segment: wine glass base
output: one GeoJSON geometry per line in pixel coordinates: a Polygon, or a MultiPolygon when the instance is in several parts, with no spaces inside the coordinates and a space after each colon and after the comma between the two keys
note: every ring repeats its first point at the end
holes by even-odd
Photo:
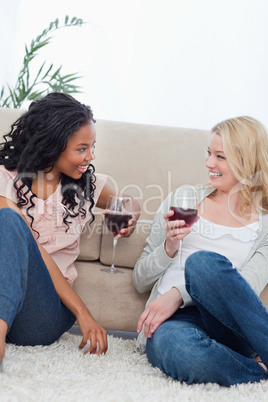
{"type": "Polygon", "coordinates": [[[101,269],[100,270],[100,271],[108,273],[117,274],[124,274],[124,272],[120,270],[116,269],[118,268],[113,268],[109,267],[111,268],[101,269]]]}

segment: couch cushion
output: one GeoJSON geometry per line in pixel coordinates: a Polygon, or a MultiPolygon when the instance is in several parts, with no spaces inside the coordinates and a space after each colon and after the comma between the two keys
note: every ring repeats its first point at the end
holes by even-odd
{"type": "MultiPolygon", "coordinates": [[[[122,238],[118,240],[115,256],[115,265],[119,267],[120,266],[122,267],[133,268],[137,260],[140,256],[142,252],[144,247],[145,241],[150,232],[151,228],[152,222],[151,220],[139,220],[137,224],[136,228],[133,234],[128,238],[122,238]]],[[[100,259],[101,263],[107,265],[111,265],[112,261],[112,251],[113,237],[107,228],[105,224],[103,227],[103,234],[101,242],[101,246],[100,259]]]]}
{"type": "Polygon", "coordinates": [[[84,261],[91,261],[98,260],[100,256],[100,249],[102,233],[103,221],[103,217],[102,213],[94,213],[95,219],[92,224],[88,223],[85,226],[80,238],[80,253],[77,260],[84,261]]]}
{"type": "Polygon", "coordinates": [[[98,262],[88,262],[76,261],[75,263],[78,273],[78,277],[74,283],[74,289],[86,304],[94,318],[106,329],[125,331],[136,331],[137,323],[140,315],[143,311],[147,300],[149,296],[149,292],[140,295],[134,287],[132,278],[133,269],[123,268],[124,274],[120,275],[116,275],[105,273],[100,270],[103,266],[98,262]]]}

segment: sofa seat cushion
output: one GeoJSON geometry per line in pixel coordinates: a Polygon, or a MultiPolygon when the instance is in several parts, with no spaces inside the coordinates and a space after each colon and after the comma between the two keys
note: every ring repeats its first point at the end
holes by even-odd
{"type": "Polygon", "coordinates": [[[85,262],[77,261],[75,263],[78,273],[78,277],[74,283],[74,289],[86,304],[94,318],[106,329],[135,332],[140,314],[143,312],[147,300],[149,296],[149,291],[143,294],[139,294],[133,285],[132,277],[133,273],[133,269],[122,268],[124,274],[120,275],[116,275],[102,272],[103,265],[98,262],[85,262]]]}
{"type": "Polygon", "coordinates": [[[99,213],[94,213],[95,219],[93,224],[87,223],[84,228],[80,238],[80,253],[77,260],[84,261],[94,261],[100,259],[100,250],[102,234],[103,222],[103,217],[102,213],[98,212],[99,213]]]}

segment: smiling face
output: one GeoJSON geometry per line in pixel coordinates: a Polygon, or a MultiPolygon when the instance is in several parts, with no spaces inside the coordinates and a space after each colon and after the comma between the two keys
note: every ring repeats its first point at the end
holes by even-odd
{"type": "Polygon", "coordinates": [[[240,182],[235,178],[227,161],[223,149],[223,145],[222,138],[218,133],[213,132],[210,137],[208,149],[208,155],[206,161],[206,166],[209,171],[209,184],[216,189],[228,193],[240,182]]]}
{"type": "Polygon", "coordinates": [[[93,122],[92,122],[83,126],[74,133],[68,140],[66,149],[62,153],[50,172],[50,174],[53,174],[54,178],[59,181],[62,173],[76,180],[81,178],[82,174],[86,172],[87,168],[90,163],[94,158],[95,143],[96,135],[96,131],[95,126],[93,122]]]}

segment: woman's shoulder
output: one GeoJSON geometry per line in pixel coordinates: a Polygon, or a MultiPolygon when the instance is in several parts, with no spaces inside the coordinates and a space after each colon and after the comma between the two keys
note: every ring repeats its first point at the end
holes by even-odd
{"type": "Polygon", "coordinates": [[[101,193],[107,182],[107,176],[103,174],[100,174],[96,173],[95,175],[96,179],[95,184],[94,199],[95,206],[101,193]]]}
{"type": "Polygon", "coordinates": [[[12,187],[13,185],[13,183],[15,178],[17,174],[17,171],[12,170],[14,171],[7,170],[4,166],[5,165],[0,165],[0,183],[5,186],[6,184],[6,186],[10,183],[12,187]]]}
{"type": "Polygon", "coordinates": [[[268,235],[268,213],[265,213],[258,211],[259,215],[259,217],[260,227],[259,225],[260,236],[264,236],[266,238],[268,235]]]}
{"type": "Polygon", "coordinates": [[[263,227],[267,229],[268,231],[268,213],[262,213],[262,221],[263,227]]]}
{"type": "Polygon", "coordinates": [[[4,165],[0,165],[0,173],[2,177],[8,177],[14,179],[17,174],[17,171],[13,170],[11,171],[6,169],[4,165]]]}
{"type": "Polygon", "coordinates": [[[10,171],[6,169],[3,165],[0,165],[0,195],[7,198],[13,200],[11,201],[17,202],[17,194],[15,189],[13,185],[14,179],[16,176],[17,172],[15,171],[10,171]]]}
{"type": "Polygon", "coordinates": [[[95,173],[96,181],[96,186],[102,186],[100,185],[104,186],[106,184],[107,180],[107,176],[103,174],[95,173]]]}

